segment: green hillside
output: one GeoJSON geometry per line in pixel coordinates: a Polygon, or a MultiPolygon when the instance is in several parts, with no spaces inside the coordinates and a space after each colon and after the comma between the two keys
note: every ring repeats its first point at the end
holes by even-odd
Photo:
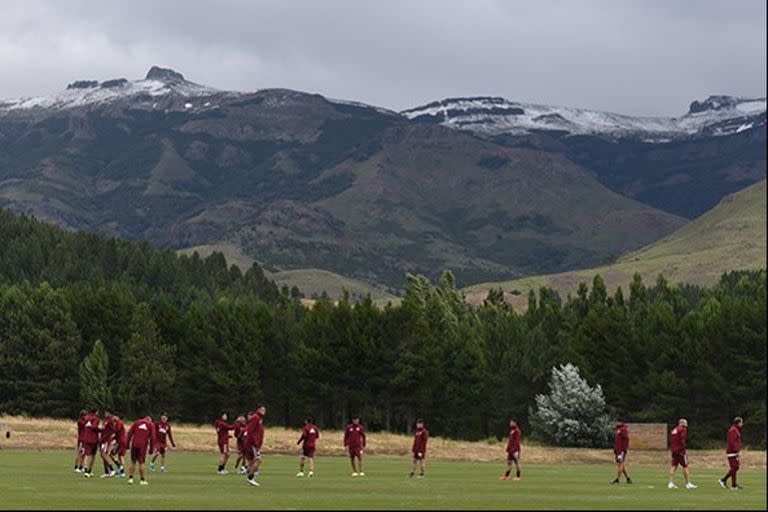
{"type": "Polygon", "coordinates": [[[637,251],[629,253],[617,260],[614,264],[576,271],[537,276],[503,282],[485,283],[469,287],[464,291],[477,300],[488,288],[501,287],[506,291],[519,290],[521,299],[528,290],[547,286],[564,293],[573,292],[580,282],[590,281],[595,274],[600,274],[611,288],[628,283],[635,272],[639,272],[646,281],[655,279],[658,274],[662,274],[670,281],[705,285],[715,283],[724,272],[732,270],[766,268],[766,180],[724,198],[715,208],[668,236],[637,251]]]}

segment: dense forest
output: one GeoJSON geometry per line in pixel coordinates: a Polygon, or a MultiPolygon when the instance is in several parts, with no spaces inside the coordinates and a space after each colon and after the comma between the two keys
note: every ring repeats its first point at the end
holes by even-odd
{"type": "Polygon", "coordinates": [[[508,418],[514,417],[530,432],[529,416],[536,395],[545,392],[552,367],[570,361],[591,384],[600,384],[613,414],[626,420],[672,422],[682,415],[689,419],[691,445],[700,447],[721,440],[730,418],[738,413],[745,418],[745,440],[754,445],[766,445],[766,272],[729,272],[712,288],[668,284],[663,277],[648,285],[636,277],[628,290],[607,290],[600,275],[566,299],[546,288],[530,295],[526,311],[513,311],[504,303],[500,289],[492,292],[482,307],[467,306],[449,271],[435,284],[421,276],[408,275],[402,303],[379,308],[369,300],[332,302],[323,298],[310,308],[301,305],[299,290],[281,290],[255,265],[244,273],[216,253],[205,259],[88,233],[73,233],[0,209],[0,413],[72,417],[84,402],[113,406],[128,416],[165,411],[178,421],[209,422],[222,410],[237,413],[266,402],[269,423],[294,426],[311,413],[322,427],[339,427],[354,413],[360,413],[370,429],[407,430],[417,416],[426,418],[433,434],[472,439],[503,435],[508,418]]]}

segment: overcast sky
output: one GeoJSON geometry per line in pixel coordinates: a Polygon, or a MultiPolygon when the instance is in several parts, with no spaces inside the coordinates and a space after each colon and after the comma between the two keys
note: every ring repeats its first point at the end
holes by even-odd
{"type": "Polygon", "coordinates": [[[451,96],[498,95],[511,99],[646,115],[674,115],[684,113],[692,100],[715,94],[766,96],[766,0],[543,0],[421,0],[385,1],[189,0],[87,1],[4,0],[0,5],[0,98],[50,94],[78,79],[141,78],[152,64],[175,68],[191,80],[224,89],[249,90],[270,87],[285,87],[400,109],[451,96]]]}

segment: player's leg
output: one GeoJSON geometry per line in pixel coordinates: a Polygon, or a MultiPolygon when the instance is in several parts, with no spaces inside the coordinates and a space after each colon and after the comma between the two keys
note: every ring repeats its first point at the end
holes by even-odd
{"type": "Polygon", "coordinates": [[[352,469],[352,476],[357,476],[357,474],[356,457],[354,453],[350,451],[350,461],[352,469]]]}
{"type": "Polygon", "coordinates": [[[669,474],[668,488],[676,488],[676,486],[674,482],[675,478],[675,474],[677,469],[677,461],[673,460],[672,464],[670,465],[669,474]]]}
{"type": "Polygon", "coordinates": [[[308,457],[309,471],[309,476],[313,476],[314,474],[315,467],[314,460],[314,456],[310,456],[312,457],[308,457]]]}
{"type": "Polygon", "coordinates": [[[690,469],[687,461],[687,457],[684,456],[684,462],[683,467],[684,475],[686,483],[686,488],[689,489],[694,489],[698,487],[692,483],[690,477],[690,469]]]}
{"type": "Polygon", "coordinates": [[[165,465],[166,455],[166,451],[167,450],[163,449],[160,455],[161,472],[165,472],[165,465]]]}
{"type": "Polygon", "coordinates": [[[419,461],[420,471],[420,476],[424,477],[425,473],[426,458],[423,454],[419,461]]]}
{"type": "Polygon", "coordinates": [[[364,470],[363,467],[363,463],[364,455],[362,449],[358,454],[358,468],[359,466],[358,475],[361,476],[365,476],[364,470]]]}
{"type": "Polygon", "coordinates": [[[501,480],[508,480],[509,477],[511,473],[512,467],[512,462],[511,457],[508,456],[506,463],[506,469],[504,474],[501,478],[501,480]]]}
{"type": "Polygon", "coordinates": [[[416,454],[414,454],[412,460],[412,465],[411,470],[409,475],[411,478],[415,476],[416,469],[417,467],[417,463],[418,463],[416,454]]]}
{"type": "Polygon", "coordinates": [[[519,460],[519,455],[514,456],[514,462],[516,470],[516,475],[515,480],[520,480],[521,478],[521,470],[519,460]]]}

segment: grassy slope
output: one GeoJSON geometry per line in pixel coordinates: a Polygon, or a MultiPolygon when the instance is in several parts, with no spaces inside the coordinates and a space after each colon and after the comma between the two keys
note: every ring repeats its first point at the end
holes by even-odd
{"type": "Polygon", "coordinates": [[[297,457],[265,455],[260,488],[249,488],[240,475],[219,476],[214,473],[215,455],[203,454],[171,453],[168,459],[169,474],[149,473],[149,487],[129,486],[121,479],[104,480],[97,478],[87,480],[71,471],[71,454],[64,452],[32,452],[4,451],[0,454],[0,508],[139,509],[289,509],[609,509],[766,509],[766,476],[764,470],[743,470],[739,477],[744,490],[737,492],[725,491],[717,486],[716,479],[723,471],[693,469],[694,480],[701,486],[696,491],[665,489],[666,467],[631,469],[635,484],[612,486],[608,484],[614,473],[613,465],[524,465],[523,480],[502,482],[497,479],[503,468],[502,464],[434,461],[429,463],[427,479],[408,479],[409,460],[405,458],[368,457],[365,477],[351,478],[347,461],[342,458],[317,457],[317,477],[310,479],[296,479],[297,457]]]}
{"type": "MultiPolygon", "coordinates": [[[[345,290],[352,294],[363,296],[369,293],[373,300],[379,303],[385,303],[390,300],[396,300],[395,296],[379,287],[361,280],[354,279],[321,269],[296,269],[267,273],[267,275],[281,286],[285,285],[289,287],[297,286],[308,298],[314,295],[320,296],[324,290],[333,299],[339,299],[345,290]]],[[[182,249],[179,253],[191,255],[195,251],[199,253],[201,257],[206,257],[215,251],[221,252],[230,264],[236,265],[244,271],[251,267],[255,260],[243,253],[239,247],[229,244],[211,244],[182,249]]]]}
{"type": "Polygon", "coordinates": [[[640,272],[646,281],[653,281],[658,274],[664,274],[669,281],[702,284],[711,284],[717,281],[724,271],[742,269],[757,269],[766,267],[766,181],[764,180],[741,191],[724,198],[718,206],[672,234],[644,248],[626,255],[613,264],[584,270],[537,276],[503,282],[478,284],[465,289],[466,295],[478,297],[491,287],[500,287],[509,291],[516,289],[522,292],[523,299],[528,290],[547,286],[556,289],[562,293],[573,292],[581,281],[590,281],[597,273],[601,274],[611,289],[619,285],[626,286],[635,272],[640,272]]]}

